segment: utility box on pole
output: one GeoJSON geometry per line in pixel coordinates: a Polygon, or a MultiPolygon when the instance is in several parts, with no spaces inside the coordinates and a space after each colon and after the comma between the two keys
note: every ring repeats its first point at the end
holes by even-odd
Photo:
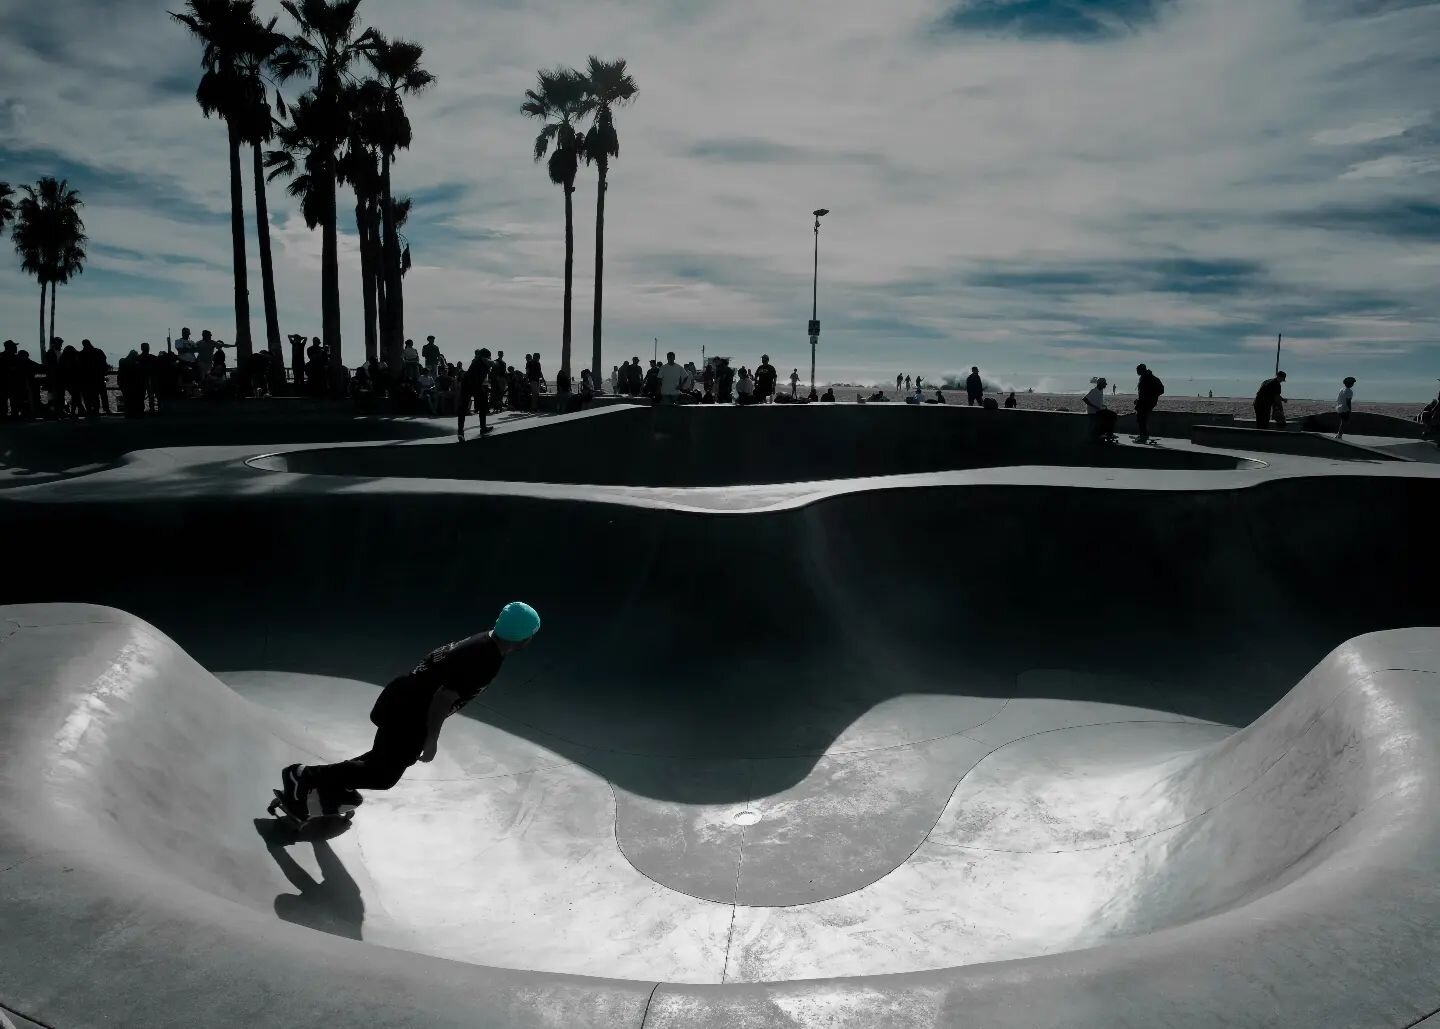
{"type": "Polygon", "coordinates": [[[815,342],[815,338],[820,334],[820,321],[811,319],[808,324],[808,330],[807,334],[812,338],[812,343],[815,342]]]}

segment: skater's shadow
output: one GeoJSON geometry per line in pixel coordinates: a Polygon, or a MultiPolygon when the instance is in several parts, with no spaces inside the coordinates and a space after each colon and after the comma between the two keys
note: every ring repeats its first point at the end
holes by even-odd
{"type": "Polygon", "coordinates": [[[350,939],[361,940],[365,906],[359,887],[327,841],[349,827],[343,822],[326,836],[295,830],[274,819],[255,819],[255,825],[270,855],[286,878],[300,892],[296,894],[280,894],[274,900],[274,910],[281,919],[298,925],[350,939]],[[286,848],[297,843],[309,843],[313,848],[322,878],[318,881],[293,859],[286,848]]]}

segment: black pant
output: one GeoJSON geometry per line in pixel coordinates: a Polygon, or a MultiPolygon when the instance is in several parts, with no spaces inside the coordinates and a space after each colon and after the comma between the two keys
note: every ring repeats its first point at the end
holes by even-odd
{"type": "Polygon", "coordinates": [[[397,783],[405,771],[417,761],[423,748],[426,729],[423,723],[423,716],[417,714],[398,722],[386,722],[378,727],[371,749],[360,756],[332,765],[306,767],[304,787],[325,792],[336,792],[347,789],[388,790],[397,783]]]}
{"type": "Polygon", "coordinates": [[[1268,429],[1271,416],[1271,407],[1267,404],[1256,403],[1254,407],[1256,424],[1256,427],[1262,429],[1268,429]]]}
{"type": "Polygon", "coordinates": [[[977,406],[981,404],[983,399],[983,394],[967,393],[968,406],[977,406]]]}
{"type": "Polygon", "coordinates": [[[1149,437],[1148,431],[1149,417],[1155,406],[1153,403],[1147,404],[1137,402],[1136,407],[1136,417],[1138,429],[1138,435],[1142,437],[1149,437]]]}

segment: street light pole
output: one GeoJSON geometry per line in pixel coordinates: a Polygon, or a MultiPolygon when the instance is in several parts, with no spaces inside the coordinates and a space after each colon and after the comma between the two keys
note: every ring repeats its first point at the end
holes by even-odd
{"type": "Polygon", "coordinates": [[[811,372],[811,394],[815,393],[816,350],[818,343],[819,330],[818,313],[818,237],[820,225],[820,218],[829,213],[828,209],[818,209],[813,212],[814,218],[814,233],[815,237],[813,277],[812,282],[812,316],[809,328],[809,334],[812,353],[811,372]]]}

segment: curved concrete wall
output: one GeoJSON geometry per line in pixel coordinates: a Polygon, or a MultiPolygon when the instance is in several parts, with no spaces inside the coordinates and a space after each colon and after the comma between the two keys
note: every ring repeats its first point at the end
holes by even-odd
{"type": "Polygon", "coordinates": [[[516,482],[551,482],[681,487],[849,478],[1017,464],[1210,470],[1234,469],[1248,463],[1233,456],[1147,448],[1090,445],[1084,416],[1050,412],[1002,411],[902,404],[735,407],[618,408],[496,434],[463,447],[370,447],[293,451],[255,461],[258,468],[315,474],[378,477],[483,479],[516,482]]]}

